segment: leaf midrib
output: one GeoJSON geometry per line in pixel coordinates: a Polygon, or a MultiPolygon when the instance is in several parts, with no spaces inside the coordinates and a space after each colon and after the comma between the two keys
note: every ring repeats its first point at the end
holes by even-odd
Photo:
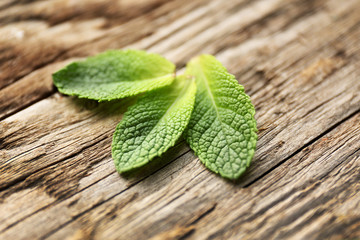
{"type": "Polygon", "coordinates": [[[71,82],[79,83],[84,84],[82,83],[93,84],[102,84],[106,85],[107,84],[124,83],[132,83],[137,82],[148,81],[155,80],[168,77],[174,76],[174,73],[170,73],[172,74],[168,74],[161,76],[153,78],[141,79],[132,80],[116,81],[107,82],[97,81],[93,81],[89,82],[81,81],[72,80],[71,82]]]}
{"type": "Polygon", "coordinates": [[[217,109],[217,104],[216,106],[215,100],[210,87],[207,80],[205,79],[207,79],[206,75],[202,69],[201,65],[199,62],[200,68],[199,68],[200,70],[199,71],[203,78],[201,78],[205,80],[203,81],[205,85],[207,91],[213,106],[214,106],[217,116],[218,119],[220,119],[220,116],[217,109]]]}
{"type": "MultiPolygon", "coordinates": [[[[199,72],[201,75],[205,86],[209,97],[215,110],[218,121],[219,120],[221,131],[222,132],[225,139],[227,145],[229,149],[231,149],[230,145],[226,137],[226,135],[224,131],[222,123],[215,100],[214,96],[212,92],[207,79],[208,79],[204,71],[200,62],[200,60],[198,60],[199,70],[199,72]]],[[[227,151],[228,155],[229,160],[230,158],[230,151],[227,151]]],[[[221,168],[218,169],[221,170],[221,168]]]]}

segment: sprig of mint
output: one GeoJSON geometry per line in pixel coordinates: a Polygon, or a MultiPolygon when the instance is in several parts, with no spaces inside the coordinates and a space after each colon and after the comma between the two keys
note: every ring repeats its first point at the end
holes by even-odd
{"type": "Polygon", "coordinates": [[[225,178],[236,179],[248,168],[255,151],[257,138],[256,122],[254,118],[255,110],[248,95],[245,94],[244,89],[216,58],[210,55],[202,55],[192,59],[187,65],[184,75],[175,77],[175,65],[159,55],[137,50],[111,50],[93,57],[89,57],[85,61],[75,62],[53,74],[54,83],[61,93],[101,101],[124,98],[146,92],[124,115],[123,119],[117,126],[113,137],[112,154],[117,171],[121,173],[143,166],[155,157],[159,156],[173,146],[182,134],[193,150],[206,167],[225,178]]]}

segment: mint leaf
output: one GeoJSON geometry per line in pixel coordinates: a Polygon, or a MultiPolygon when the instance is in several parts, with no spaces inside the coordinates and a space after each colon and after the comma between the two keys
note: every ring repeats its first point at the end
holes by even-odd
{"type": "Polygon", "coordinates": [[[255,111],[250,99],[244,92],[243,86],[239,85],[235,77],[228,72],[216,58],[210,55],[202,55],[190,61],[187,66],[186,74],[194,76],[196,80],[197,90],[195,106],[188,126],[185,132],[185,137],[190,146],[199,157],[206,167],[225,178],[234,179],[238,178],[246,169],[249,165],[253,157],[256,146],[257,136],[256,122],[254,118],[255,111]]]}
{"type": "Polygon", "coordinates": [[[95,56],[87,58],[85,61],[75,62],[67,66],[63,69],[53,74],[53,80],[60,92],[69,95],[74,95],[79,97],[97,100],[101,101],[117,99],[135,95],[171,84],[174,78],[175,65],[159,55],[147,53],[143,51],[135,50],[111,50],[95,56]]]}
{"type": "Polygon", "coordinates": [[[121,173],[142,166],[152,160],[155,156],[159,156],[172,146],[181,135],[189,121],[194,105],[195,100],[196,86],[193,79],[182,76],[176,78],[172,85],[150,92],[141,97],[136,104],[129,108],[128,112],[126,112],[122,120],[118,125],[113,136],[112,150],[112,154],[117,171],[121,173]]]}

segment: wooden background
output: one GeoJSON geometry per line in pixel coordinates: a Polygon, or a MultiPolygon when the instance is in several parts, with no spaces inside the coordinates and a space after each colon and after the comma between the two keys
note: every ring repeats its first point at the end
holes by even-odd
{"type": "Polygon", "coordinates": [[[0,0],[0,239],[356,239],[360,236],[360,0],[151,0],[87,1],[65,0],[38,1],[34,0],[0,0]],[[113,132],[123,113],[135,99],[100,104],[59,94],[52,83],[51,73],[72,61],[110,49],[123,48],[145,49],[163,55],[176,64],[180,72],[189,59],[201,53],[213,54],[234,74],[250,96],[256,108],[259,136],[256,154],[249,170],[235,183],[224,180],[205,169],[183,140],[160,158],[138,171],[122,176],[116,173],[111,157],[110,148],[113,132]]]}

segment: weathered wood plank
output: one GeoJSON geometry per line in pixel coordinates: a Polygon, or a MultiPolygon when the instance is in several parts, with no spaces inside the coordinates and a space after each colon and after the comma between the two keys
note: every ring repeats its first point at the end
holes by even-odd
{"type": "MultiPolygon", "coordinates": [[[[32,37],[34,28],[39,29],[42,25],[38,23],[26,22],[17,27],[15,26],[8,26],[0,29],[0,35],[7,36],[15,35],[19,32],[24,31],[24,35],[31,41],[35,38],[34,43],[24,42],[21,44],[17,45],[21,52],[26,52],[25,48],[31,49],[31,54],[28,61],[42,61],[45,59],[38,56],[43,50],[38,47],[39,41],[47,42],[50,38],[55,39],[60,38],[59,42],[64,48],[69,44],[74,47],[68,47],[67,50],[59,51],[55,46],[51,46],[58,56],[57,61],[66,58],[66,60],[59,63],[51,64],[32,73],[37,76],[30,75],[18,80],[19,83],[1,90],[1,84],[7,85],[6,81],[11,79],[12,78],[5,79],[8,76],[6,71],[14,77],[13,69],[7,69],[7,62],[0,66],[4,68],[4,79],[0,78],[0,119],[1,119],[23,108],[29,104],[42,99],[42,96],[47,96],[53,93],[52,82],[49,73],[72,60],[67,59],[69,56],[73,57],[84,56],[95,54],[110,48],[120,48],[126,46],[129,42],[134,41],[138,38],[137,34],[141,34],[148,35],[148,33],[137,32],[133,33],[133,29],[139,28],[144,22],[149,20],[149,16],[145,15],[126,24],[109,28],[95,30],[87,26],[95,22],[73,22],[70,24],[65,23],[56,27],[61,29],[61,31],[46,31],[46,34],[42,34],[32,37]],[[86,27],[90,30],[91,34],[85,33],[80,33],[83,36],[92,38],[88,44],[83,43],[83,39],[76,38],[76,41],[65,41],[63,35],[68,38],[74,33],[79,34],[78,30],[86,27]],[[48,87],[43,88],[39,87],[35,89],[29,88],[24,88],[24,86],[40,80],[35,77],[39,76],[41,83],[48,87]]],[[[194,2],[190,4],[168,4],[154,13],[155,17],[165,12],[171,12],[173,7],[177,9],[175,16],[170,16],[166,17],[166,21],[156,21],[157,19],[150,18],[151,21],[149,25],[155,27],[161,24],[167,23],[165,31],[159,30],[160,34],[152,36],[147,42],[147,44],[152,44],[164,38],[164,31],[168,35],[200,17],[204,17],[204,13],[208,10],[214,11],[220,5],[220,0],[209,6],[209,10],[205,7],[195,8],[199,3],[194,2]],[[194,8],[194,14],[181,18],[182,14],[185,14],[190,8],[194,8]]],[[[27,60],[20,56],[15,55],[10,57],[10,62],[17,62],[23,69],[29,67],[29,70],[33,70],[32,66],[27,65],[27,60]]],[[[11,49],[10,44],[19,44],[19,40],[6,37],[1,41],[0,36],[0,44],[2,41],[5,47],[11,49]]],[[[143,44],[136,44],[131,47],[140,48],[144,48],[143,44]]],[[[105,20],[98,20],[97,24],[103,24],[105,20]]],[[[223,16],[227,11],[221,11],[223,16]]],[[[5,51],[1,56],[7,56],[5,51]]],[[[53,45],[57,43],[49,42],[53,45]]],[[[17,72],[14,74],[21,74],[17,72]]]]}
{"type": "MultiPolygon", "coordinates": [[[[26,58],[15,56],[12,48],[0,54],[1,59],[10,59],[16,68],[9,69],[6,61],[2,65],[0,95],[0,143],[1,171],[0,188],[0,238],[11,239],[42,238],[62,239],[66,238],[129,239],[166,239],[186,237],[194,239],[282,238],[313,239],[355,237],[359,235],[359,151],[360,89],[359,74],[360,3],[355,0],[350,0],[339,5],[336,0],[292,1],[219,1],[148,1],[134,10],[138,15],[129,13],[129,17],[106,12],[103,18],[95,8],[82,16],[73,18],[76,11],[85,11],[83,7],[66,10],[64,16],[51,16],[52,8],[40,14],[42,21],[18,21],[15,10],[7,11],[0,8],[0,16],[7,21],[0,32],[10,34],[13,27],[28,27],[26,34],[33,38],[27,45],[0,37],[0,41],[26,52],[26,58]],[[204,52],[215,54],[239,80],[250,94],[257,110],[256,116],[260,130],[258,147],[254,162],[245,176],[236,184],[225,181],[205,169],[183,141],[149,166],[131,174],[120,176],[115,172],[110,154],[111,135],[123,112],[136,98],[108,104],[100,104],[54,94],[50,73],[73,59],[68,58],[88,56],[110,48],[120,48],[126,46],[144,49],[163,54],[181,67],[194,55],[204,52]],[[57,36],[61,39],[46,46],[55,50],[44,58],[40,45],[57,36]],[[33,26],[44,31],[40,34],[32,30],[33,26]],[[59,51],[56,44],[64,44],[59,51]]],[[[29,4],[41,9],[48,2],[18,3],[9,1],[12,9],[26,10],[29,4]]],[[[91,6],[106,6],[105,1],[89,1],[91,6]]],[[[31,12],[23,16],[23,20],[36,16],[31,12]]],[[[51,1],[53,7],[62,1],[51,1]]]]}
{"type": "MultiPolygon", "coordinates": [[[[174,224],[176,231],[194,234],[193,239],[206,238],[238,239],[239,237],[258,238],[275,237],[277,233],[284,238],[298,234],[299,238],[314,239],[318,236],[325,238],[334,231],[330,228],[341,229],[341,236],[354,237],[359,233],[359,177],[359,173],[360,129],[356,126],[360,119],[360,115],[356,114],[319,140],[312,146],[302,151],[279,168],[249,188],[241,188],[220,179],[207,171],[197,161],[183,166],[171,166],[178,163],[174,162],[164,169],[164,175],[153,175],[123,192],[97,206],[91,206],[85,214],[77,214],[78,208],[69,199],[60,204],[69,204],[67,208],[74,218],[69,220],[51,238],[60,239],[73,234],[87,237],[91,235],[101,239],[134,238],[142,239],[160,233],[162,237],[173,234],[174,224]],[[308,230],[305,226],[318,218],[322,221],[308,230]],[[342,219],[345,214],[349,219],[342,219]],[[159,189],[158,183],[163,184],[159,189]],[[322,226],[327,226],[322,231],[322,226]]],[[[47,221],[47,213],[37,217],[31,217],[26,221],[47,221]]],[[[105,193],[99,189],[107,185],[99,183],[95,190],[105,193]]],[[[114,180],[107,180],[108,185],[114,184],[114,180]]]]}
{"type": "Polygon", "coordinates": [[[222,208],[209,214],[206,218],[213,219],[205,226],[199,226],[200,232],[194,235],[194,239],[205,232],[212,237],[220,236],[231,239],[235,236],[249,238],[276,238],[285,239],[291,237],[295,239],[338,239],[358,237],[360,233],[359,216],[359,176],[360,164],[359,127],[360,115],[358,113],[305,149],[251,187],[238,192],[238,196],[234,195],[221,204],[222,208]],[[220,225],[224,228],[219,231],[213,227],[220,225]]]}
{"type": "MultiPolygon", "coordinates": [[[[219,27],[215,24],[228,16],[228,12],[240,7],[243,2],[232,1],[226,4],[221,1],[214,1],[209,5],[196,8],[189,14],[182,17],[181,15],[173,22],[167,17],[168,24],[163,27],[159,27],[158,31],[149,37],[143,39],[139,42],[131,45],[130,47],[141,48],[148,48],[152,51],[166,54],[166,52],[172,50],[171,48],[176,48],[178,44],[185,43],[189,36],[196,35],[201,32],[212,26],[208,31],[215,31],[219,27]],[[212,17],[210,22],[207,17],[209,13],[212,17]],[[162,42],[156,45],[160,41],[162,42]]],[[[106,49],[124,47],[127,41],[120,35],[129,35],[130,31],[139,25],[144,23],[144,19],[149,20],[145,17],[136,20],[137,25],[129,23],[117,28],[112,28],[106,31],[97,30],[101,36],[93,40],[88,43],[76,44],[76,47],[64,51],[63,56],[58,59],[64,58],[64,55],[73,57],[76,56],[84,56],[97,53],[106,49]],[[115,38],[119,39],[114,43],[115,38]]],[[[288,24],[299,16],[309,11],[313,4],[300,4],[301,2],[296,1],[289,4],[282,4],[281,8],[277,9],[273,6],[273,13],[269,10],[262,15],[259,14],[254,7],[244,13],[258,17],[254,19],[260,19],[270,12],[270,16],[275,16],[266,18],[270,20],[274,17],[274,21],[284,24],[288,24]],[[278,18],[276,12],[284,12],[278,18]],[[294,8],[295,4],[300,7],[294,8]],[[291,9],[297,9],[295,12],[291,9]]],[[[237,31],[233,34],[235,24],[231,25],[224,24],[227,37],[227,39],[244,39],[251,31],[255,37],[257,31],[264,31],[261,23],[253,25],[251,21],[247,20],[244,21],[240,19],[238,28],[244,25],[249,24],[256,27],[250,31],[245,31],[239,35],[237,31]]],[[[71,25],[72,27],[63,32],[48,33],[35,37],[45,40],[44,37],[51,38],[60,38],[64,35],[74,34],[75,28],[82,28],[84,23],[78,23],[76,22],[71,25]]],[[[24,88],[17,87],[2,93],[0,91],[2,102],[6,105],[1,108],[6,109],[10,108],[9,101],[13,100],[7,95],[8,91],[26,96],[30,96],[32,92],[24,94],[24,88]]],[[[216,46],[223,43],[212,40],[211,36],[207,36],[205,40],[208,46],[216,46]]],[[[181,12],[185,12],[195,6],[184,5],[188,7],[181,9],[177,9],[176,13],[181,12]]],[[[274,24],[272,31],[279,31],[284,25],[274,24]]],[[[10,34],[10,30],[7,31],[3,30],[4,36],[10,34]]],[[[170,9],[165,6],[165,10],[159,11],[160,13],[170,9]]],[[[235,13],[234,17],[242,13],[242,11],[235,13]]],[[[172,59],[180,65],[179,59],[172,59]]],[[[222,44],[216,48],[223,49],[222,44]]],[[[83,42],[80,38],[76,42],[83,42]]],[[[27,31],[24,35],[30,35],[27,31]]],[[[47,81],[50,85],[50,77],[47,81]]],[[[17,106],[20,110],[23,106],[17,106]]],[[[34,56],[38,54],[35,50],[34,56]]],[[[227,47],[232,46],[227,43],[227,47]]],[[[86,36],[88,34],[81,34],[86,36]]],[[[70,44],[66,42],[63,44],[70,44]]],[[[190,54],[188,58],[192,57],[190,54]]]]}
{"type": "Polygon", "coordinates": [[[32,104],[53,94],[56,90],[52,82],[52,73],[63,67],[67,64],[78,59],[68,59],[68,60],[57,63],[47,65],[47,66],[37,70],[28,75],[16,82],[0,90],[0,119],[3,119],[32,104]]]}
{"type": "Polygon", "coordinates": [[[71,52],[71,57],[80,57],[99,52],[96,48],[91,49],[92,42],[105,42],[106,48],[99,51],[114,48],[121,48],[152,33],[154,29],[166,24],[187,13],[188,8],[195,7],[202,3],[187,0],[182,2],[178,1],[174,3],[161,0],[142,1],[142,5],[131,1],[121,1],[121,3],[109,6],[109,2],[104,0],[96,0],[91,4],[87,4],[57,0],[58,1],[36,2],[30,6],[26,5],[14,6],[11,12],[7,9],[0,11],[0,16],[3,22],[12,22],[0,28],[0,50],[1,54],[0,61],[0,89],[10,84],[25,75],[47,64],[69,58],[67,52],[71,52]],[[56,26],[51,26],[51,22],[46,21],[46,16],[54,16],[56,19],[59,14],[65,19],[71,18],[67,21],[60,21],[56,26]],[[118,18],[124,16],[123,12],[127,12],[128,18],[123,20],[110,18],[112,13],[119,13],[118,18]],[[85,14],[85,19],[71,19],[78,11],[85,14]],[[23,17],[18,13],[24,13],[25,21],[20,21],[23,17]],[[57,10],[66,7],[66,11],[62,12],[57,10]],[[102,9],[110,11],[103,15],[102,9]],[[91,6],[91,10],[85,10],[86,6],[91,6]],[[94,17],[86,20],[86,16],[94,17]],[[170,14],[176,9],[176,14],[170,14]],[[158,19],[161,15],[165,19],[158,19]],[[85,45],[88,50],[84,51],[85,45]]]}

